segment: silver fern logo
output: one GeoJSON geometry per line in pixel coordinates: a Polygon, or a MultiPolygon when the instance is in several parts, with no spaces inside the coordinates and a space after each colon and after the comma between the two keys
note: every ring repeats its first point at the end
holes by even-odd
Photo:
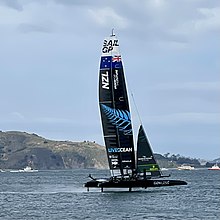
{"type": "Polygon", "coordinates": [[[125,135],[130,135],[132,134],[131,121],[130,112],[126,110],[114,109],[107,106],[103,104],[101,104],[101,107],[103,111],[107,117],[109,121],[119,129],[119,131],[123,131],[125,135]]]}

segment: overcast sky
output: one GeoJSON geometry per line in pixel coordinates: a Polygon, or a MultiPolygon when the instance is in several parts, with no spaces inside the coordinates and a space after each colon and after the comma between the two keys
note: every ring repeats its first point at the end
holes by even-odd
{"type": "Polygon", "coordinates": [[[114,0],[110,1],[99,0],[0,0],[0,130],[6,131],[13,130],[31,132],[50,139],[80,141],[88,140],[103,144],[103,140],[97,98],[98,71],[103,39],[111,34],[111,29],[115,27],[115,33],[119,39],[121,52],[129,88],[133,92],[140,115],[154,151],[163,154],[168,152],[197,158],[214,159],[220,156],[220,0],[114,0]]]}

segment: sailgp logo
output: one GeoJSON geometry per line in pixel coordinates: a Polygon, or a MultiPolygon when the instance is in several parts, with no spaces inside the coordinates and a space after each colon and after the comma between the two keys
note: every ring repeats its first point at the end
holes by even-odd
{"type": "Polygon", "coordinates": [[[110,50],[111,52],[114,48],[114,46],[119,46],[118,40],[114,39],[115,40],[111,40],[107,41],[109,40],[104,40],[102,51],[104,53],[110,53],[110,50]]]}
{"type": "Polygon", "coordinates": [[[105,89],[109,89],[109,78],[108,71],[106,71],[106,72],[101,74],[102,88],[105,89]]]}
{"type": "Polygon", "coordinates": [[[132,148],[109,148],[108,151],[110,153],[119,153],[128,152],[132,152],[132,148]]]}

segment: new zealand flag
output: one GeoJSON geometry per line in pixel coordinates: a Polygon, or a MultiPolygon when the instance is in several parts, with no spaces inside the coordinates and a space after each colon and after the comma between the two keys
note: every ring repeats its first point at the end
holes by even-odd
{"type": "Polygon", "coordinates": [[[119,55],[120,56],[116,56],[112,57],[112,67],[116,69],[122,68],[121,56],[119,55]]]}
{"type": "Polygon", "coordinates": [[[122,68],[121,56],[113,56],[115,57],[109,56],[104,56],[106,57],[101,57],[100,69],[111,68],[117,69],[122,68]]]}

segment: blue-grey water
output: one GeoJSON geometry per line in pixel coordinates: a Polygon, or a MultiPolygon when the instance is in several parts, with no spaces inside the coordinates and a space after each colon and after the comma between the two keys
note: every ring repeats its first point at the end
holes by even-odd
{"type": "Polygon", "coordinates": [[[90,172],[95,176],[103,177],[103,175],[108,175],[108,170],[75,170],[53,171],[42,171],[31,173],[22,173],[0,172],[0,219],[5,220],[20,219],[24,220],[41,219],[51,220],[62,219],[137,219],[170,219],[181,220],[186,219],[211,220],[220,219],[220,171],[199,170],[187,171],[181,171],[173,170],[165,172],[171,173],[173,179],[180,179],[188,182],[188,186],[179,186],[142,189],[131,192],[106,192],[102,193],[96,190],[87,191],[82,184],[89,180],[87,177],[90,172]]]}

